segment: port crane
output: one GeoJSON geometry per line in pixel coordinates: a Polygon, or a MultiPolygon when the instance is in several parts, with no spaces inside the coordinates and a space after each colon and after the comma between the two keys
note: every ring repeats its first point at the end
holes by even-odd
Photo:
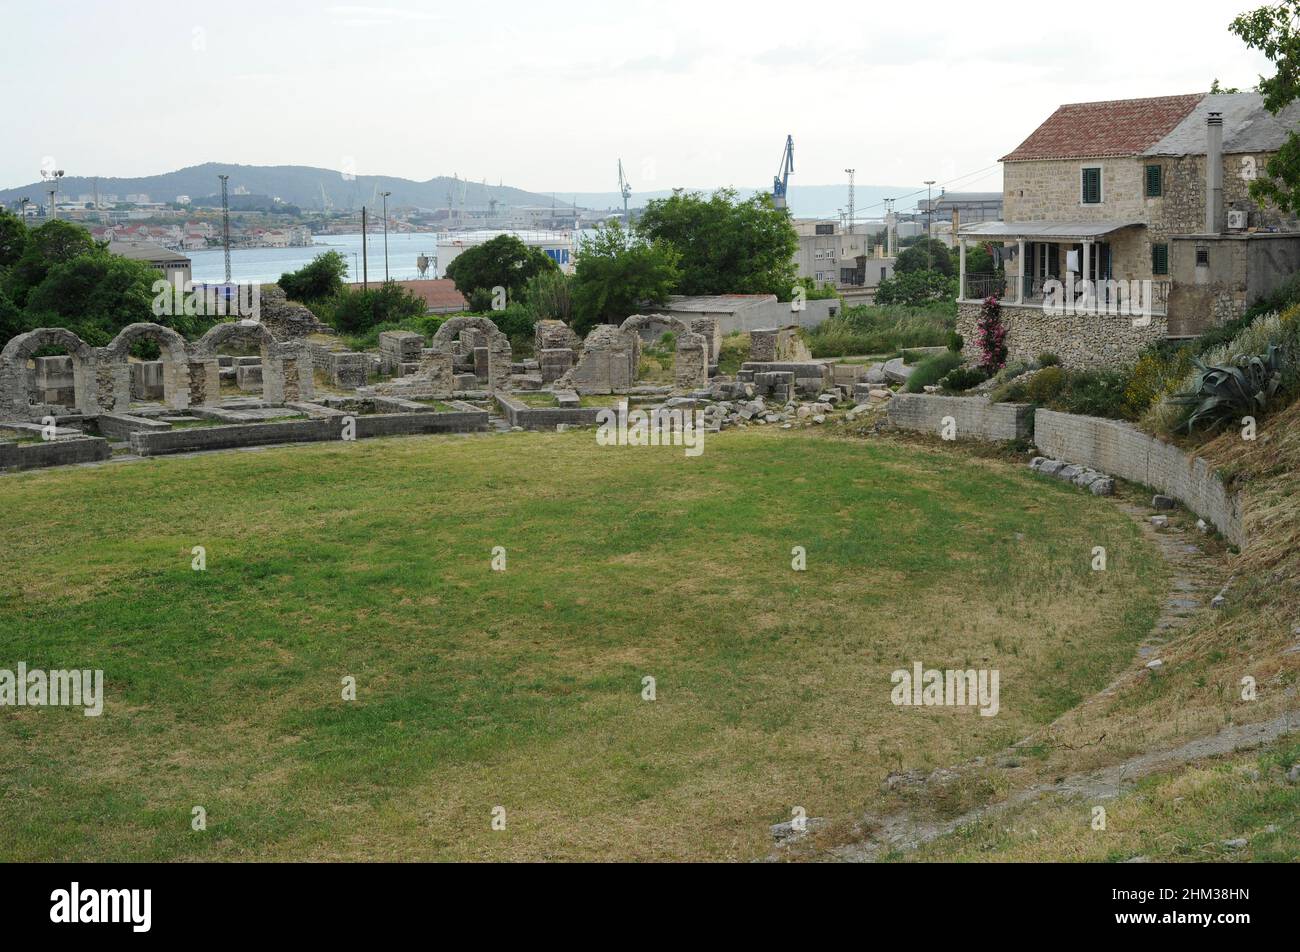
{"type": "Polygon", "coordinates": [[[772,197],[774,206],[779,209],[787,208],[787,196],[788,178],[794,171],[792,135],[788,135],[782,154],[781,164],[778,170],[778,174],[774,177],[772,197]]]}
{"type": "Polygon", "coordinates": [[[622,162],[620,157],[618,164],[619,187],[622,198],[624,210],[625,228],[630,230],[630,221],[628,209],[628,203],[632,192],[632,188],[630,184],[626,179],[622,162]]]}

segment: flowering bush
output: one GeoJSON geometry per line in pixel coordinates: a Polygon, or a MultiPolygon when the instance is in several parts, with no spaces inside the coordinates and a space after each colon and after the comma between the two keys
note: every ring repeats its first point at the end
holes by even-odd
{"type": "Polygon", "coordinates": [[[1007,347],[1005,342],[1006,330],[1001,320],[1001,304],[995,296],[989,296],[982,304],[977,327],[977,341],[981,354],[981,367],[991,374],[1005,366],[1007,355],[1007,347]]]}

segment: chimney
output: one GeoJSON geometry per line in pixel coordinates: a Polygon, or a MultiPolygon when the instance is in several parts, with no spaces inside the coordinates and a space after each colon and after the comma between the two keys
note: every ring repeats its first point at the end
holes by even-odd
{"type": "Polygon", "coordinates": [[[1210,111],[1206,123],[1206,183],[1205,206],[1205,233],[1210,234],[1218,234],[1222,232],[1223,222],[1222,144],[1223,140],[1223,120],[1220,112],[1210,111]]]}

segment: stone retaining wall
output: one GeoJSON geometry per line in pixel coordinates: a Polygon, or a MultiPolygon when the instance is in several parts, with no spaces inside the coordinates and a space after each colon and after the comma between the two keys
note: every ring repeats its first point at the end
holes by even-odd
{"type": "MultiPolygon", "coordinates": [[[[180,428],[164,432],[135,432],[130,437],[132,449],[137,455],[148,456],[275,444],[340,440],[343,428],[341,417],[207,427],[180,428]]],[[[487,411],[435,412],[437,411],[365,415],[354,415],[356,439],[388,436],[435,433],[483,431],[489,426],[487,411]]]]}
{"type": "Polygon", "coordinates": [[[21,470],[106,460],[111,457],[111,447],[106,439],[90,437],[30,443],[0,443],[0,470],[9,469],[21,470]]]}
{"type": "Polygon", "coordinates": [[[1241,495],[1229,491],[1207,461],[1190,455],[1123,422],[1038,409],[1034,422],[1034,441],[1045,455],[1091,467],[1150,487],[1179,500],[1190,510],[1213,525],[1233,544],[1244,547],[1246,542],[1241,495]]]}
{"type": "Polygon", "coordinates": [[[1033,436],[1033,409],[1027,404],[991,403],[979,397],[958,397],[905,393],[900,392],[894,395],[887,408],[889,424],[903,429],[940,435],[945,417],[952,417],[955,422],[956,439],[978,439],[992,441],[1026,440],[1033,436]]]}

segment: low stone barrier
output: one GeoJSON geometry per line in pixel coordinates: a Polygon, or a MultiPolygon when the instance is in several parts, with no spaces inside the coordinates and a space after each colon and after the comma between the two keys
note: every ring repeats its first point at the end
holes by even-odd
{"type": "Polygon", "coordinates": [[[1246,544],[1241,495],[1228,490],[1208,462],[1142,432],[1124,422],[1038,409],[1034,421],[1034,443],[1048,456],[1100,470],[1153,488],[1182,502],[1188,509],[1215,526],[1224,537],[1241,548],[1246,544]]]}
{"type": "Polygon", "coordinates": [[[560,408],[532,407],[501,393],[495,393],[495,397],[510,425],[529,430],[553,430],[557,424],[580,425],[595,425],[599,414],[603,408],[597,407],[560,408]]]}
{"type": "MultiPolygon", "coordinates": [[[[133,452],[141,456],[148,456],[287,443],[341,440],[344,426],[341,416],[328,418],[202,427],[179,428],[164,432],[132,432],[130,439],[133,452]]],[[[488,413],[484,411],[428,412],[359,415],[353,416],[356,439],[403,435],[482,431],[488,428],[488,413]]]]}
{"type": "Polygon", "coordinates": [[[95,437],[84,437],[29,443],[0,443],[0,470],[8,469],[23,470],[106,460],[110,458],[112,452],[108,440],[95,437]]]}
{"type": "Polygon", "coordinates": [[[101,435],[112,440],[127,441],[132,433],[144,431],[169,431],[172,425],[163,421],[134,416],[129,414],[101,413],[94,422],[101,435]]]}
{"type": "Polygon", "coordinates": [[[1033,413],[1029,404],[989,403],[985,398],[944,396],[901,392],[895,394],[888,404],[887,415],[890,424],[906,430],[942,435],[945,418],[951,417],[955,425],[954,435],[956,439],[977,439],[991,441],[1027,440],[1033,436],[1033,413]]]}

